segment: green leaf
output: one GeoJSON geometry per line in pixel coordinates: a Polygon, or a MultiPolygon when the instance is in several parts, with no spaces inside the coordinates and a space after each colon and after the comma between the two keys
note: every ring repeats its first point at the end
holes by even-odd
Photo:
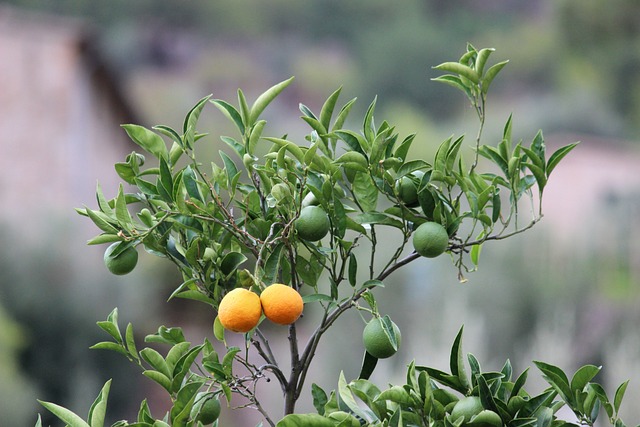
{"type": "Polygon", "coordinates": [[[152,380],[162,386],[166,390],[170,393],[172,392],[172,385],[171,381],[167,376],[162,373],[155,370],[146,370],[142,372],[144,376],[152,380]]]}
{"type": "Polygon", "coordinates": [[[224,343],[225,341],[225,331],[224,327],[217,316],[216,316],[215,320],[214,318],[213,329],[214,335],[217,340],[224,343]]]}
{"type": "Polygon", "coordinates": [[[480,76],[483,76],[485,66],[488,59],[491,53],[496,50],[492,48],[484,48],[477,52],[477,56],[475,62],[475,69],[480,76]]]}
{"type": "Polygon", "coordinates": [[[562,147],[554,152],[550,157],[547,163],[546,173],[548,177],[554,169],[561,160],[580,143],[576,142],[562,147]]]}
{"type": "Polygon", "coordinates": [[[178,391],[177,396],[170,411],[171,426],[175,427],[186,426],[190,415],[191,410],[197,394],[204,384],[204,382],[196,382],[190,382],[186,384],[178,391]]]}
{"type": "Polygon", "coordinates": [[[171,370],[163,357],[154,349],[147,347],[140,351],[140,356],[152,367],[157,371],[165,376],[169,379],[173,376],[171,370]]]}
{"type": "Polygon", "coordinates": [[[472,94],[470,88],[461,81],[460,77],[452,75],[443,75],[430,80],[437,82],[441,82],[447,84],[464,92],[467,96],[471,98],[472,94]]]}
{"type": "Polygon", "coordinates": [[[370,354],[365,350],[362,364],[359,376],[357,377],[360,379],[369,379],[375,368],[379,359],[370,354]]]}
{"type": "Polygon", "coordinates": [[[123,239],[117,235],[113,234],[101,234],[87,241],[87,245],[98,245],[106,243],[111,243],[115,242],[120,241],[123,239]]]}
{"type": "Polygon", "coordinates": [[[374,418],[372,413],[367,409],[361,408],[356,401],[352,393],[349,388],[344,375],[344,372],[341,371],[339,376],[338,387],[338,393],[340,400],[340,402],[345,404],[354,414],[361,418],[366,420],[374,418]]]}
{"type": "Polygon", "coordinates": [[[142,126],[131,124],[121,125],[132,140],[146,151],[152,154],[157,158],[168,159],[168,151],[164,141],[160,136],[148,129],[142,126]]]}
{"type": "Polygon", "coordinates": [[[458,62],[446,62],[433,67],[437,70],[459,75],[467,79],[476,84],[480,83],[480,78],[477,72],[470,67],[462,64],[458,62]]]}
{"type": "Polygon", "coordinates": [[[133,325],[130,323],[128,323],[125,334],[125,338],[126,346],[128,352],[131,357],[139,361],[139,358],[134,338],[133,325]]]}
{"type": "Polygon", "coordinates": [[[464,358],[462,348],[462,343],[463,327],[461,327],[455,339],[451,350],[450,359],[450,365],[451,373],[453,376],[458,378],[460,384],[466,392],[469,388],[469,383],[464,362],[464,358]]]}
{"type": "Polygon", "coordinates": [[[111,380],[108,380],[104,385],[99,394],[93,403],[89,411],[88,418],[89,423],[91,427],[104,427],[104,420],[106,413],[108,395],[110,390],[111,380]]]}
{"type": "Polygon", "coordinates": [[[249,117],[249,125],[251,125],[256,122],[256,121],[260,115],[264,110],[271,102],[276,97],[294,80],[294,77],[290,77],[290,78],[275,85],[270,88],[259,96],[251,107],[249,117]]]}
{"type": "Polygon", "coordinates": [[[38,400],[38,402],[62,421],[66,423],[70,427],[93,427],[88,424],[80,417],[76,414],[69,410],[59,405],[52,403],[38,400]]]}
{"type": "Polygon", "coordinates": [[[363,212],[369,212],[376,210],[379,193],[376,187],[368,174],[360,172],[356,172],[352,187],[355,198],[360,207],[363,212]]]}
{"type": "Polygon", "coordinates": [[[225,276],[227,279],[231,274],[235,273],[238,267],[245,262],[248,258],[240,252],[229,252],[225,254],[220,264],[220,269],[225,276]]]}
{"type": "Polygon", "coordinates": [[[204,107],[208,101],[211,97],[211,94],[198,101],[194,107],[186,114],[183,124],[183,131],[186,140],[187,148],[192,148],[192,144],[194,140],[196,125],[199,119],[201,113],[204,107]]]}
{"type": "Polygon", "coordinates": [[[87,215],[99,229],[109,234],[116,234],[120,231],[111,223],[111,219],[107,215],[100,211],[95,211],[85,207],[85,212],[87,215]]]}
{"type": "Polygon", "coordinates": [[[126,230],[131,230],[133,227],[133,221],[131,216],[128,210],[123,188],[122,183],[119,187],[118,193],[116,198],[115,207],[116,217],[120,226],[126,230]]]}
{"type": "Polygon", "coordinates": [[[240,130],[240,134],[244,135],[245,131],[245,127],[241,116],[237,109],[226,101],[219,99],[215,99],[210,101],[228,118],[235,123],[236,127],[240,130]]]}
{"type": "Polygon", "coordinates": [[[567,403],[572,404],[574,403],[573,394],[569,384],[569,381],[565,373],[558,367],[544,362],[534,361],[533,363],[541,370],[545,379],[561,396],[567,403]]]}
{"type": "Polygon", "coordinates": [[[196,175],[189,164],[184,170],[182,177],[183,182],[188,195],[192,198],[203,202],[204,200],[199,188],[196,175]]]}
{"type": "Polygon", "coordinates": [[[614,402],[613,404],[616,415],[618,413],[629,382],[629,380],[628,380],[624,382],[616,389],[616,391],[614,397],[614,402]]]}
{"type": "Polygon", "coordinates": [[[356,98],[354,98],[349,101],[342,107],[335,120],[333,126],[332,131],[336,131],[341,129],[346,120],[351,109],[356,102],[356,98]]]}
{"type": "Polygon", "coordinates": [[[328,130],[330,127],[330,122],[338,99],[341,91],[343,87],[340,87],[329,96],[323,105],[321,109],[319,120],[323,127],[328,130]]]}
{"type": "Polygon", "coordinates": [[[128,355],[128,353],[125,348],[121,344],[113,342],[99,342],[89,347],[90,349],[107,350],[114,351],[118,353],[122,354],[126,356],[128,355]]]}
{"type": "Polygon", "coordinates": [[[281,420],[276,424],[276,427],[298,427],[302,426],[307,427],[335,427],[336,425],[335,421],[318,414],[309,413],[311,414],[291,414],[287,415],[281,420]]]}
{"type": "Polygon", "coordinates": [[[319,415],[324,415],[324,408],[327,402],[328,402],[328,398],[325,391],[319,386],[314,382],[311,387],[312,390],[313,404],[317,411],[319,415]]]}
{"type": "Polygon", "coordinates": [[[593,365],[586,365],[579,368],[574,375],[571,380],[570,385],[573,394],[578,391],[583,391],[585,387],[597,374],[601,368],[593,365]]]}
{"type": "Polygon", "coordinates": [[[501,62],[494,65],[488,69],[486,73],[482,78],[480,83],[482,92],[486,94],[492,82],[496,76],[509,61],[508,60],[501,62]]]}
{"type": "Polygon", "coordinates": [[[340,140],[346,143],[351,150],[356,151],[364,155],[365,155],[369,148],[369,144],[363,136],[357,133],[350,130],[337,130],[333,132],[340,140]]]}

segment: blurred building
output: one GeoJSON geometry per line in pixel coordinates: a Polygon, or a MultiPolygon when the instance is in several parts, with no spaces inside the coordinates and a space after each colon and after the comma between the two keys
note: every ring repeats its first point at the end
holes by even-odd
{"type": "Polygon", "coordinates": [[[0,159],[0,220],[21,224],[19,233],[23,236],[45,232],[52,217],[73,214],[73,207],[93,202],[97,178],[108,188],[116,188],[118,177],[113,171],[113,163],[122,160],[133,148],[133,144],[119,127],[121,123],[136,122],[135,114],[120,88],[114,75],[101,56],[90,28],[81,22],[64,18],[29,13],[2,6],[0,13],[0,144],[4,152],[0,159]]]}

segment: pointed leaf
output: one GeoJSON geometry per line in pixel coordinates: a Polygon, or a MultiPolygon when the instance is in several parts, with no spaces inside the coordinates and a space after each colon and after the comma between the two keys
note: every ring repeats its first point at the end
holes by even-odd
{"type": "Polygon", "coordinates": [[[68,427],[92,427],[84,421],[81,417],[69,410],[59,405],[52,403],[38,400],[38,402],[57,417],[68,425],[68,427]]]}
{"type": "Polygon", "coordinates": [[[166,159],[168,158],[168,151],[165,143],[160,136],[150,130],[138,125],[130,124],[121,125],[132,140],[146,151],[152,154],[156,157],[166,159]]]}
{"type": "Polygon", "coordinates": [[[290,78],[275,85],[270,88],[259,96],[251,107],[249,117],[249,124],[251,125],[256,122],[256,121],[260,115],[264,110],[271,102],[276,97],[294,80],[294,77],[290,77],[290,78]]]}
{"type": "Polygon", "coordinates": [[[580,143],[576,142],[562,147],[553,153],[548,160],[546,170],[547,176],[549,176],[554,169],[561,160],[572,150],[580,143]]]}

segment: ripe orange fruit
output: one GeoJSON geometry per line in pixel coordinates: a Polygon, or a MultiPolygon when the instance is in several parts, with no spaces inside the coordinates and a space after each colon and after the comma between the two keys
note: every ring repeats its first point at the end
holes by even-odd
{"type": "Polygon", "coordinates": [[[449,240],[448,234],[445,228],[441,224],[434,222],[425,222],[414,231],[412,243],[417,253],[424,257],[431,258],[436,257],[445,252],[448,246],[449,240]]]}
{"type": "Polygon", "coordinates": [[[262,305],[262,309],[266,317],[274,323],[282,325],[288,325],[293,323],[301,316],[303,309],[303,301],[301,296],[296,290],[289,286],[282,284],[272,284],[263,291],[260,296],[260,300],[262,305]]]}
{"type": "Polygon", "coordinates": [[[130,273],[136,266],[138,259],[138,253],[136,249],[131,246],[114,256],[113,253],[116,248],[122,243],[120,242],[115,242],[107,248],[104,254],[104,261],[105,265],[110,272],[116,275],[124,275],[130,273]]]}
{"type": "Polygon", "coordinates": [[[243,288],[236,288],[226,294],[221,301],[218,310],[218,317],[222,325],[227,329],[234,332],[247,332],[254,328],[259,322],[262,312],[260,297],[255,293],[243,288]]]}
{"type": "Polygon", "coordinates": [[[394,336],[397,345],[395,345],[385,331],[382,318],[376,317],[368,322],[363,331],[363,341],[366,351],[371,355],[379,359],[388,358],[397,352],[401,342],[401,334],[397,325],[391,321],[394,336]]]}
{"type": "Polygon", "coordinates": [[[326,212],[319,206],[310,205],[303,208],[295,222],[295,228],[300,238],[314,242],[322,239],[328,234],[331,225],[330,220],[326,212]]]}

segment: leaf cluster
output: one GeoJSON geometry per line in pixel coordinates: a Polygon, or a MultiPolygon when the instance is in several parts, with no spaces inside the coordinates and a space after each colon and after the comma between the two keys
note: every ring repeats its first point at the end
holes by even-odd
{"type": "Polygon", "coordinates": [[[529,368],[514,378],[512,364],[507,360],[500,371],[483,371],[476,357],[468,352],[466,362],[462,350],[462,327],[452,345],[450,360],[450,373],[411,362],[408,366],[405,385],[391,385],[383,390],[370,381],[362,378],[348,382],[340,375],[337,389],[328,394],[317,385],[313,384],[312,395],[317,414],[290,414],[278,423],[278,427],[303,425],[326,426],[430,426],[451,427],[472,426],[518,427],[533,426],[557,427],[564,426],[594,426],[602,407],[605,411],[608,422],[613,426],[621,427],[625,425],[618,415],[628,382],[622,383],[616,390],[613,401],[609,400],[603,386],[592,381],[601,368],[591,365],[586,365],[578,369],[571,379],[558,367],[542,362],[535,362],[543,378],[551,385],[540,393],[531,393],[526,390],[529,368]],[[458,402],[469,396],[476,396],[483,407],[467,420],[461,417],[454,420],[453,410],[458,402]],[[575,415],[578,424],[559,415],[559,410],[566,405],[575,415]]]}

